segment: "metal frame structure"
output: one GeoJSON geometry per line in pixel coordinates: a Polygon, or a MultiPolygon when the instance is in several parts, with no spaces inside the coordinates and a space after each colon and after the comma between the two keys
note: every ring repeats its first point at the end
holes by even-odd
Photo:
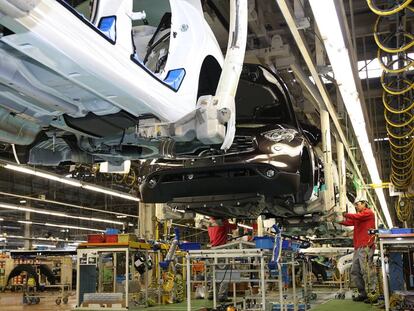
{"type": "MultiPolygon", "coordinates": [[[[307,257],[309,256],[322,255],[330,256],[335,255],[340,255],[338,254],[344,255],[353,253],[355,249],[348,247],[321,247],[317,248],[300,249],[300,253],[307,257]]],[[[313,285],[308,279],[307,275],[312,273],[312,268],[310,264],[311,262],[308,260],[303,262],[304,275],[304,279],[303,277],[305,296],[308,297],[312,293],[312,289],[313,285]]],[[[332,281],[332,285],[333,284],[339,285],[339,291],[336,296],[336,298],[344,299],[345,295],[344,291],[346,286],[346,280],[350,278],[348,274],[348,278],[345,273],[349,274],[349,270],[348,272],[344,272],[344,276],[340,273],[338,281],[332,281]]],[[[327,284],[324,284],[325,287],[327,284]]]]}
{"type": "MultiPolygon", "coordinates": [[[[338,134],[336,139],[342,142],[347,154],[358,177],[360,179],[364,186],[366,186],[365,182],[357,161],[353,153],[340,123],[338,115],[327,90],[319,74],[303,32],[301,32],[297,25],[293,9],[288,0],[276,0],[277,3],[284,17],[302,56],[315,82],[317,89],[309,82],[309,78],[297,75],[298,70],[294,70],[298,68],[294,64],[291,68],[319,104],[319,109],[321,114],[329,113],[330,116],[338,134]]],[[[383,223],[387,226],[387,223],[375,203],[375,201],[371,194],[367,192],[373,206],[383,223]]]]}
{"type": "Polygon", "coordinates": [[[295,277],[295,271],[294,266],[299,265],[295,258],[295,253],[287,251],[281,258],[287,259],[276,263],[278,272],[277,278],[272,279],[266,278],[266,267],[272,257],[272,250],[254,248],[256,244],[242,241],[235,241],[225,245],[216,247],[209,250],[188,251],[186,255],[187,302],[187,310],[191,311],[191,284],[195,282],[200,283],[200,281],[191,281],[191,260],[196,259],[212,260],[212,263],[208,264],[212,267],[213,306],[217,309],[217,292],[216,267],[219,263],[219,259],[226,260],[226,264],[235,265],[242,265],[239,263],[235,263],[234,259],[251,258],[255,258],[259,261],[257,265],[260,269],[239,270],[245,272],[259,272],[259,279],[237,280],[232,280],[233,286],[233,304],[238,303],[236,299],[236,283],[251,282],[258,283],[260,294],[257,296],[243,296],[243,310],[251,310],[246,308],[246,301],[250,299],[259,300],[262,308],[253,310],[266,310],[266,301],[270,298],[266,294],[266,283],[278,283],[279,304],[282,311],[285,303],[285,294],[283,290],[282,270],[282,266],[287,265],[292,265],[292,297],[295,311],[298,310],[299,303],[296,290],[295,277]]]}
{"type": "MultiPolygon", "coordinates": [[[[88,256],[85,258],[89,258],[89,254],[99,255],[97,254],[102,253],[125,253],[127,261],[125,267],[125,275],[128,276],[129,274],[129,261],[130,247],[127,245],[123,247],[121,246],[110,247],[110,246],[106,247],[80,248],[77,251],[77,272],[76,289],[77,287],[76,296],[76,308],[80,310],[87,310],[92,308],[87,308],[81,307],[80,298],[80,287],[81,277],[80,268],[82,256],[84,253],[88,256]]],[[[129,304],[129,283],[127,277],[125,284],[125,308],[121,308],[120,310],[128,310],[129,304]]],[[[97,309],[95,306],[91,309],[97,309]]],[[[116,256],[114,261],[116,264],[116,256]]],[[[116,281],[114,278],[114,282],[116,281]]],[[[98,264],[98,262],[95,263],[98,264]]]]}
{"type": "Polygon", "coordinates": [[[260,289],[262,304],[264,307],[266,303],[265,276],[265,256],[271,255],[269,251],[264,250],[260,249],[215,249],[213,250],[205,250],[189,251],[186,256],[187,289],[187,310],[191,311],[191,259],[213,259],[213,277],[212,281],[213,287],[213,307],[217,309],[216,284],[216,265],[219,264],[218,259],[252,258],[258,258],[260,261],[260,289]]]}
{"type": "Polygon", "coordinates": [[[391,248],[394,246],[405,246],[414,244],[414,234],[379,234],[378,237],[380,248],[381,264],[383,284],[384,298],[385,306],[385,310],[388,311],[390,310],[390,300],[389,289],[386,271],[384,251],[384,248],[388,247],[391,248]]]}

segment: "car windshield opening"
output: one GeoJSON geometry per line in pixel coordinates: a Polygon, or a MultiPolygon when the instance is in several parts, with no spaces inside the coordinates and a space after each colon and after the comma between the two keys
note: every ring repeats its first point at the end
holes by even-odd
{"type": "Polygon", "coordinates": [[[277,123],[291,124],[292,120],[289,112],[288,105],[285,98],[279,89],[274,85],[270,86],[253,83],[244,80],[240,80],[236,98],[236,114],[237,123],[244,124],[261,124],[265,125],[277,123]]]}

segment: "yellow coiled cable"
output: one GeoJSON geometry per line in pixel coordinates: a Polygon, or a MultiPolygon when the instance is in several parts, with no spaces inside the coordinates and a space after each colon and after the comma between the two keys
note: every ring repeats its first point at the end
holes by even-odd
{"type": "Polygon", "coordinates": [[[408,137],[412,136],[413,132],[413,128],[411,127],[408,131],[401,134],[397,134],[391,131],[387,123],[387,131],[388,135],[397,140],[404,140],[408,137]]]}
{"type": "Polygon", "coordinates": [[[395,1],[391,8],[380,9],[373,0],[367,0],[367,4],[374,13],[378,15],[374,25],[374,39],[379,48],[377,52],[377,56],[379,63],[383,70],[380,81],[384,91],[382,97],[382,101],[384,105],[384,116],[386,123],[386,128],[389,138],[391,153],[391,174],[390,181],[398,188],[404,188],[409,187],[413,180],[414,154],[414,141],[412,136],[414,131],[413,123],[414,119],[412,111],[414,107],[414,103],[411,97],[411,93],[414,88],[414,83],[405,77],[405,73],[414,66],[414,62],[409,55],[408,50],[414,46],[414,35],[407,31],[405,15],[406,9],[414,12],[414,8],[410,5],[414,0],[399,1],[395,1]],[[394,30],[383,32],[379,30],[383,19],[394,14],[398,14],[395,19],[397,24],[394,30]],[[385,53],[393,54],[391,56],[381,55],[385,53]],[[396,42],[398,46],[391,46],[396,42]]]}
{"type": "MultiPolygon", "coordinates": [[[[382,101],[384,105],[385,108],[389,111],[395,114],[399,114],[407,112],[413,109],[414,109],[414,101],[406,107],[401,108],[403,109],[398,110],[392,107],[391,108],[391,103],[388,101],[387,100],[388,93],[384,92],[383,91],[382,101]]],[[[411,99],[407,97],[403,97],[402,100],[410,102],[411,100],[411,99]]]]}
{"type": "Polygon", "coordinates": [[[381,55],[381,49],[379,48],[377,52],[377,58],[379,61],[379,63],[383,70],[389,73],[401,73],[410,69],[410,67],[414,66],[414,60],[410,60],[407,54],[407,51],[404,51],[405,55],[404,54],[404,58],[399,57],[399,61],[403,61],[407,64],[406,65],[400,68],[395,69],[391,67],[396,63],[394,61],[388,62],[390,63],[385,64],[381,55]]]}
{"type": "Polygon", "coordinates": [[[386,92],[392,95],[402,95],[414,88],[414,83],[405,79],[401,80],[400,81],[406,85],[406,87],[401,89],[391,88],[392,82],[398,82],[398,81],[386,82],[385,81],[385,77],[386,73],[384,70],[381,76],[381,81],[380,79],[383,88],[386,92]]]}
{"type": "Polygon", "coordinates": [[[413,0],[407,0],[400,4],[401,3],[396,3],[396,5],[391,8],[383,10],[378,8],[373,0],[367,0],[367,3],[370,9],[376,14],[380,16],[387,16],[395,14],[401,11],[406,8],[410,8],[410,5],[413,0]]]}
{"type": "MultiPolygon", "coordinates": [[[[382,18],[383,17],[379,16],[376,21],[374,27],[374,39],[379,48],[384,51],[391,54],[395,54],[401,52],[403,52],[414,46],[414,36],[411,34],[407,32],[403,32],[404,37],[410,40],[409,42],[399,47],[392,48],[392,47],[385,46],[385,42],[384,42],[379,38],[380,32],[378,31],[378,27],[382,18]]],[[[390,40],[393,36],[397,34],[395,31],[394,33],[389,36],[388,36],[386,41],[390,41],[390,40]]]]}

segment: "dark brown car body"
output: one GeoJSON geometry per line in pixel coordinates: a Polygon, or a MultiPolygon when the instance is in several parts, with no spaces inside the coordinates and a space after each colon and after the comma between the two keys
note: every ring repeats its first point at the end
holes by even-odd
{"type": "Polygon", "coordinates": [[[192,154],[178,154],[177,159],[159,162],[158,170],[148,175],[140,188],[143,201],[147,203],[168,203],[173,207],[190,210],[217,217],[254,218],[263,213],[275,216],[294,216],[292,206],[299,203],[305,203],[311,199],[315,186],[319,185],[320,176],[318,160],[314,154],[312,145],[317,143],[319,139],[317,130],[307,131],[297,122],[292,106],[292,99],[285,84],[280,77],[261,66],[246,64],[243,70],[236,98],[237,128],[233,145],[226,153],[222,153],[214,146],[201,148],[192,154]]]}

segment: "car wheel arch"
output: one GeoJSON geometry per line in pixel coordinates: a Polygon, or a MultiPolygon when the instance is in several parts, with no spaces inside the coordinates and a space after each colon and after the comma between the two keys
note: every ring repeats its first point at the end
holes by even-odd
{"type": "Polygon", "coordinates": [[[313,167],[312,150],[311,150],[305,145],[304,145],[301,151],[300,158],[299,172],[301,176],[301,183],[305,182],[307,183],[311,183],[313,179],[313,167]],[[308,173],[307,179],[304,179],[304,172],[308,173]]]}
{"type": "Polygon", "coordinates": [[[207,55],[204,59],[201,65],[199,75],[199,81],[198,86],[197,99],[202,96],[209,95],[215,95],[215,94],[221,74],[222,68],[219,62],[215,57],[211,55],[207,55]]]}

